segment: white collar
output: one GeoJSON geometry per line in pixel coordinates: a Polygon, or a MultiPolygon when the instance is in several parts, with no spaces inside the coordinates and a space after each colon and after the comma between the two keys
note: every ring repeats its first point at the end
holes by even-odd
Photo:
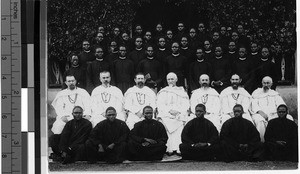
{"type": "Polygon", "coordinates": [[[264,62],[268,60],[268,58],[265,59],[261,58],[262,62],[263,60],[264,62]]]}
{"type": "Polygon", "coordinates": [[[74,65],[76,66],[72,65],[72,67],[77,68],[75,67],[79,67],[79,63],[78,65],[74,65]]]}
{"type": "Polygon", "coordinates": [[[186,50],[189,48],[187,47],[181,47],[181,49],[186,50]]]}
{"type": "Polygon", "coordinates": [[[207,53],[207,54],[212,52],[210,51],[212,50],[209,50],[204,52],[207,53]]]}
{"type": "Polygon", "coordinates": [[[239,60],[243,60],[242,61],[246,60],[246,57],[243,58],[239,57],[239,60]]]}
{"type": "Polygon", "coordinates": [[[123,57],[119,56],[119,58],[123,60],[127,58],[125,56],[123,57]]]}
{"type": "Polygon", "coordinates": [[[112,53],[118,53],[118,51],[112,51],[112,53]]]}
{"type": "Polygon", "coordinates": [[[134,48],[138,51],[142,50],[142,46],[141,48],[134,48]]]}
{"type": "Polygon", "coordinates": [[[160,51],[163,51],[167,48],[159,48],[160,51]]]}
{"type": "Polygon", "coordinates": [[[84,52],[88,53],[92,50],[87,51],[84,50],[84,52]]]}
{"type": "Polygon", "coordinates": [[[216,57],[218,56],[214,57],[217,59],[221,59],[222,57],[223,56],[216,57]]]}
{"type": "Polygon", "coordinates": [[[236,53],[236,51],[229,51],[230,54],[232,54],[236,53]]]}
{"type": "Polygon", "coordinates": [[[104,59],[103,58],[101,59],[96,58],[97,61],[103,61],[104,59]]]}
{"type": "Polygon", "coordinates": [[[150,60],[154,59],[153,55],[152,57],[148,57],[147,55],[147,59],[151,59],[150,60]]]}
{"type": "Polygon", "coordinates": [[[250,54],[254,55],[257,55],[259,53],[257,52],[253,53],[250,54]]]}
{"type": "Polygon", "coordinates": [[[172,55],[176,57],[180,55],[179,53],[176,54],[172,53],[172,55]]]}
{"type": "Polygon", "coordinates": [[[205,60],[203,59],[201,60],[197,59],[198,62],[203,62],[205,60]]]}

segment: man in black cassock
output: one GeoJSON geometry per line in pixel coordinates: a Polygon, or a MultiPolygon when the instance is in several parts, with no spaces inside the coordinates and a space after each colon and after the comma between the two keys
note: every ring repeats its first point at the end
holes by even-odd
{"type": "Polygon", "coordinates": [[[134,83],[133,78],[134,80],[134,65],[133,61],[127,58],[126,55],[126,47],[124,46],[120,46],[119,49],[119,57],[113,62],[111,70],[112,80],[112,84],[113,84],[119,88],[123,93],[124,94],[127,90],[128,88],[132,87],[134,83]]]}
{"type": "Polygon", "coordinates": [[[152,119],[153,115],[153,108],[150,106],[146,106],[143,110],[143,114],[145,118],[144,120],[139,122],[135,124],[133,129],[131,130],[130,135],[128,142],[128,152],[129,150],[128,156],[129,160],[136,160],[145,161],[160,160],[162,159],[164,154],[166,151],[166,145],[168,138],[164,125],[160,122],[156,120],[152,119]]]}
{"type": "Polygon", "coordinates": [[[91,50],[90,42],[86,40],[85,39],[82,43],[82,48],[83,48],[82,52],[78,55],[79,59],[79,63],[84,67],[86,67],[88,62],[92,62],[95,58],[95,57],[92,51],[91,50]]]}
{"type": "Polygon", "coordinates": [[[135,47],[133,51],[132,51],[128,54],[128,58],[132,61],[133,61],[134,65],[134,72],[136,72],[137,64],[138,66],[139,62],[145,58],[145,50],[143,48],[143,39],[141,37],[137,37],[135,40],[135,47]]]}
{"type": "Polygon", "coordinates": [[[159,91],[161,86],[161,84],[163,77],[163,67],[161,63],[161,62],[158,61],[154,55],[153,57],[154,50],[153,46],[147,46],[146,49],[146,53],[147,57],[141,61],[140,62],[137,67],[137,72],[140,72],[144,74],[146,80],[145,85],[153,89],[158,88],[155,90],[159,91]]]}
{"type": "Polygon", "coordinates": [[[106,110],[106,115],[107,119],[97,124],[92,130],[89,138],[86,142],[86,150],[88,158],[88,162],[93,163],[99,160],[104,160],[108,163],[121,163],[125,160],[125,155],[126,141],[129,133],[129,129],[124,121],[116,119],[116,110],[112,107],[108,107],[106,110]]]}
{"type": "Polygon", "coordinates": [[[261,161],[263,156],[263,145],[260,141],[260,137],[259,133],[255,127],[252,122],[242,117],[243,113],[244,113],[243,108],[241,105],[238,104],[233,107],[234,116],[235,117],[231,118],[224,123],[221,129],[220,136],[221,143],[224,154],[224,159],[226,162],[239,161],[245,160],[246,161],[261,161]]]}
{"type": "Polygon", "coordinates": [[[213,123],[208,120],[204,118],[206,111],[206,107],[202,104],[198,104],[195,108],[195,112],[196,118],[188,122],[185,126],[181,134],[182,144],[180,144],[180,149],[183,159],[205,161],[215,160],[217,156],[221,155],[218,132],[216,128],[213,123]]]}
{"type": "Polygon", "coordinates": [[[71,163],[80,160],[84,160],[86,159],[85,152],[85,141],[87,140],[92,129],[92,124],[86,119],[82,118],[83,116],[83,109],[79,106],[75,106],[72,114],[74,118],[73,120],[67,122],[61,134],[60,138],[59,147],[63,160],[63,164],[71,163]]]}
{"type": "Polygon", "coordinates": [[[286,105],[279,105],[277,109],[278,118],[273,119],[269,121],[266,129],[265,136],[265,144],[269,159],[272,160],[289,161],[298,162],[298,128],[296,123],[286,118],[288,111],[288,109],[286,105]]]}
{"type": "Polygon", "coordinates": [[[87,88],[86,86],[87,91],[91,94],[91,93],[95,87],[99,86],[101,83],[99,79],[99,76],[100,72],[105,71],[109,71],[110,69],[109,63],[105,60],[104,60],[103,56],[104,52],[102,47],[96,47],[95,50],[95,54],[96,60],[95,60],[91,63],[88,64],[86,76],[87,82],[87,88]]]}

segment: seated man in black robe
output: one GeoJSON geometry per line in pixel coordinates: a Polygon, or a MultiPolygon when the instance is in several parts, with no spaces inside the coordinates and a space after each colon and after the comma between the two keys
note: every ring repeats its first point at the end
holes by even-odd
{"type": "Polygon", "coordinates": [[[72,114],[74,118],[73,120],[67,122],[61,134],[61,136],[59,146],[63,160],[63,164],[71,163],[80,160],[85,160],[85,141],[87,140],[92,129],[92,124],[86,119],[82,118],[83,116],[83,109],[79,106],[75,106],[72,114]]]}
{"type": "Polygon", "coordinates": [[[163,124],[156,120],[152,119],[153,115],[153,108],[150,106],[146,106],[143,110],[143,114],[145,118],[144,120],[139,122],[135,124],[133,129],[131,130],[130,135],[128,142],[128,147],[129,155],[128,153],[129,160],[151,161],[156,160],[160,160],[164,157],[163,156],[166,151],[166,145],[168,138],[165,128],[163,124]]]}
{"type": "Polygon", "coordinates": [[[263,145],[260,141],[260,137],[259,133],[253,124],[248,120],[243,118],[242,116],[244,112],[242,105],[236,104],[233,108],[234,117],[226,121],[223,125],[221,129],[220,135],[221,143],[224,153],[226,162],[247,160],[245,161],[261,161],[263,156],[263,145]]]}
{"type": "Polygon", "coordinates": [[[89,163],[94,163],[98,160],[104,160],[108,163],[121,163],[125,160],[125,155],[126,141],[129,133],[129,129],[124,121],[116,119],[116,110],[112,107],[108,107],[106,110],[106,115],[107,119],[97,124],[93,129],[91,133],[89,138],[86,143],[86,149],[89,163]]]}
{"type": "Polygon", "coordinates": [[[188,122],[184,128],[181,135],[182,143],[180,145],[180,149],[183,159],[205,161],[215,160],[217,156],[221,155],[220,150],[219,139],[218,132],[216,128],[213,123],[206,119],[204,116],[206,112],[206,107],[202,104],[198,104],[195,108],[195,112],[196,118],[188,122]]]}
{"type": "Polygon", "coordinates": [[[268,125],[266,129],[265,136],[264,135],[265,139],[266,150],[268,154],[269,159],[272,160],[291,161],[298,162],[298,128],[296,123],[286,118],[288,111],[288,109],[286,105],[279,105],[277,109],[278,118],[273,119],[268,122],[268,125]]]}

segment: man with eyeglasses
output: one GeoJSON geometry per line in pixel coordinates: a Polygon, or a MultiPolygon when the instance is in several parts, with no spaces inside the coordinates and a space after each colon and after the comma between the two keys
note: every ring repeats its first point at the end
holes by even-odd
{"type": "MultiPolygon", "coordinates": [[[[277,110],[276,110],[279,105],[285,104],[285,102],[277,91],[271,89],[273,82],[272,78],[268,76],[265,76],[262,80],[262,88],[258,88],[252,93],[252,97],[253,99],[251,103],[251,107],[252,117],[258,131],[259,131],[262,142],[264,142],[264,136],[268,122],[269,121],[273,119],[278,117],[277,110]]],[[[287,115],[287,119],[293,120],[293,118],[291,115],[287,115]]]]}
{"type": "Polygon", "coordinates": [[[298,128],[297,124],[293,121],[292,121],[288,119],[287,120],[288,110],[287,106],[282,104],[277,107],[277,112],[278,118],[269,121],[265,134],[265,142],[267,154],[269,160],[286,161],[298,162],[298,128]]]}

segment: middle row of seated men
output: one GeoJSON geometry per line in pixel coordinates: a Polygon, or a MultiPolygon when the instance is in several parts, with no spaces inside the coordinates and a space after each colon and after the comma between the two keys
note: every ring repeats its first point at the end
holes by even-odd
{"type": "MultiPolygon", "coordinates": [[[[176,73],[168,73],[167,78],[168,86],[160,90],[157,94],[148,87],[144,85],[145,81],[145,76],[138,73],[135,78],[136,85],[128,89],[123,98],[122,92],[116,87],[110,85],[110,76],[109,72],[100,72],[100,79],[102,84],[93,90],[91,97],[85,90],[76,87],[76,81],[73,75],[66,75],[66,84],[68,88],[63,90],[58,93],[52,104],[57,114],[56,120],[53,125],[52,131],[57,142],[62,131],[66,123],[72,119],[72,111],[75,106],[81,106],[86,119],[90,121],[94,127],[100,122],[105,119],[105,112],[108,107],[112,106],[116,108],[117,118],[126,122],[127,125],[131,131],[135,124],[140,121],[144,120],[142,111],[145,106],[150,106],[155,109],[156,118],[163,123],[167,131],[168,138],[167,145],[167,151],[169,154],[176,153],[180,154],[179,144],[182,142],[180,137],[183,129],[187,122],[195,118],[195,106],[199,104],[205,105],[207,109],[205,117],[213,123],[219,133],[222,125],[234,115],[232,109],[236,104],[240,104],[244,109],[243,117],[255,125],[260,135],[260,140],[264,143],[264,135],[268,121],[278,117],[276,110],[279,105],[285,104],[283,100],[277,92],[271,89],[272,83],[272,79],[268,77],[263,78],[262,82],[263,88],[259,88],[253,92],[252,96],[243,88],[240,85],[240,79],[238,75],[232,75],[231,80],[231,86],[226,88],[219,95],[215,90],[209,86],[210,83],[208,75],[201,75],[199,80],[201,87],[193,92],[190,100],[184,88],[176,86],[177,78],[176,73]]],[[[293,120],[292,116],[288,115],[289,119],[293,120]]]]}

